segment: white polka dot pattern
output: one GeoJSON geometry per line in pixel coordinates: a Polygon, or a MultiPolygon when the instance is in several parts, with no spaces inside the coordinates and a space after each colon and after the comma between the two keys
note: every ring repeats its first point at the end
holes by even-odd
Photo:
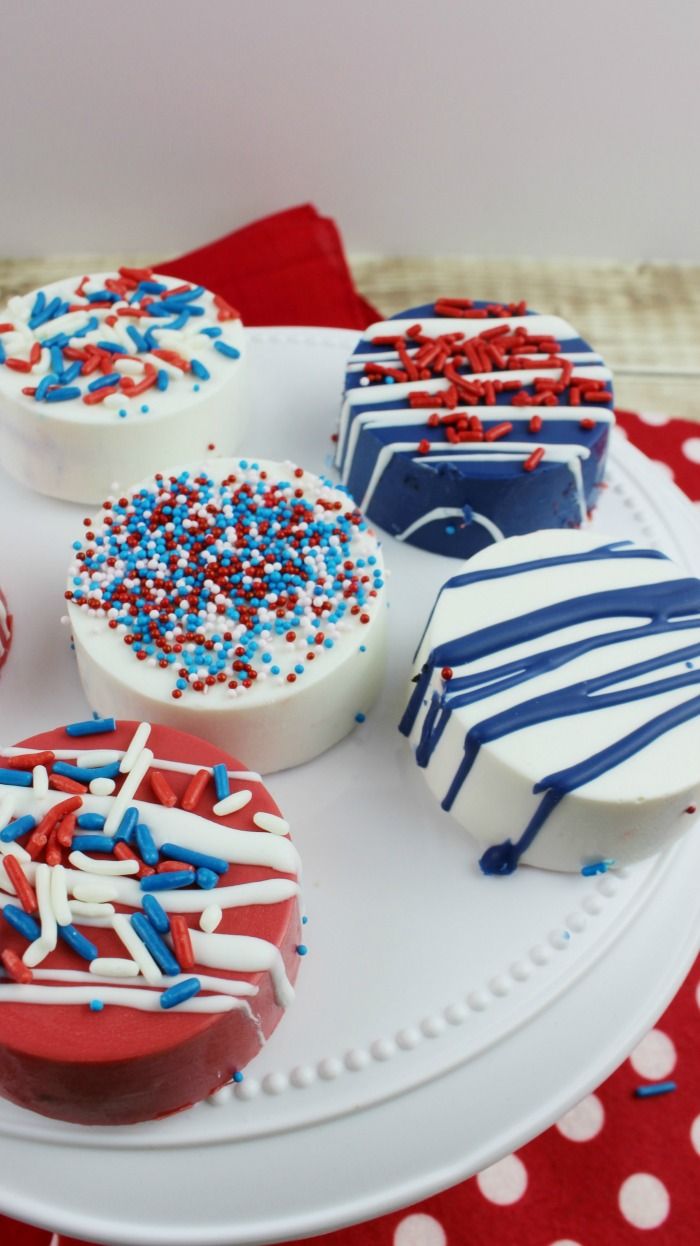
{"type": "Polygon", "coordinates": [[[682,451],[685,457],[692,463],[700,464],[700,437],[692,437],[685,440],[682,445],[682,451]]]}
{"type": "Polygon", "coordinates": [[[649,1173],[636,1173],[625,1180],[620,1189],[618,1199],[620,1211],[627,1222],[638,1229],[653,1229],[662,1224],[667,1217],[670,1209],[670,1200],[667,1189],[659,1179],[649,1173]]]}
{"type": "Polygon", "coordinates": [[[557,1123],[556,1127],[562,1135],[570,1141],[577,1142],[587,1142],[597,1136],[602,1130],[605,1117],[604,1109],[601,1101],[595,1094],[591,1094],[574,1107],[557,1123]]]}
{"type": "Polygon", "coordinates": [[[422,1213],[415,1213],[407,1216],[399,1222],[395,1230],[393,1241],[393,1246],[446,1246],[447,1238],[443,1228],[437,1219],[430,1215],[422,1213]]]}
{"type": "Polygon", "coordinates": [[[483,1170],[477,1177],[477,1184],[482,1195],[490,1202],[503,1206],[515,1203],[522,1197],[527,1187],[528,1179],[527,1172],[521,1159],[515,1155],[510,1155],[483,1170]]]}
{"type": "Polygon", "coordinates": [[[658,1080],[668,1077],[675,1067],[676,1061],[676,1050],[672,1041],[664,1032],[654,1028],[639,1044],[630,1055],[630,1061],[635,1072],[641,1076],[651,1080],[658,1080]]]}

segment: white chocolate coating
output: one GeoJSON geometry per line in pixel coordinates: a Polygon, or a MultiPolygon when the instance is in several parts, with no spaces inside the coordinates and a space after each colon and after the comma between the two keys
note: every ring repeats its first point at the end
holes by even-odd
{"type": "MultiPolygon", "coordinates": [[[[105,612],[70,602],[69,611],[81,680],[91,708],[122,718],[152,721],[199,735],[234,755],[254,756],[262,774],[306,762],[333,745],[354,727],[357,715],[367,713],[381,688],[386,642],[385,590],[381,588],[359,608],[354,597],[344,598],[338,589],[329,589],[335,600],[342,600],[347,611],[339,621],[314,617],[309,593],[294,643],[274,631],[274,599],[267,610],[270,628],[263,636],[269,664],[258,663],[256,680],[248,688],[217,682],[199,694],[187,689],[184,696],[173,698],[173,669],[163,669],[153,657],[139,662],[123,639],[127,626],[110,627],[105,612]],[[309,629],[321,628],[327,640],[315,649],[315,661],[307,661],[309,629]],[[297,664],[303,666],[303,673],[288,681],[297,664]]],[[[227,459],[213,461],[208,468],[189,467],[191,476],[204,469],[217,482],[236,472],[239,481],[255,481],[263,470],[270,481],[290,481],[313,506],[340,504],[343,510],[355,510],[346,493],[306,471],[296,479],[294,465],[259,460],[242,468],[239,460],[227,459]]],[[[356,527],[348,548],[352,560],[373,560],[364,570],[382,575],[382,559],[374,532],[364,524],[356,527]]],[[[222,623],[214,614],[199,629],[217,634],[222,623]]],[[[71,568],[69,584],[73,585],[83,566],[78,560],[71,568]]],[[[93,526],[98,535],[108,512],[101,513],[93,526]]],[[[140,484],[127,491],[129,498],[139,492],[140,484]]]]}
{"type": "Polygon", "coordinates": [[[593,534],[548,531],[510,539],[475,556],[440,593],[416,656],[412,703],[403,723],[432,792],[477,841],[485,845],[517,845],[551,792],[563,792],[517,857],[525,863],[571,872],[599,862],[627,863],[657,852],[689,828],[700,797],[700,585],[663,556],[593,534]]]}
{"type": "MultiPolygon", "coordinates": [[[[239,443],[245,422],[243,330],[239,319],[219,320],[213,294],[205,290],[197,302],[205,311],[180,330],[161,327],[169,320],[118,318],[114,326],[104,321],[128,305],[124,302],[87,312],[73,312],[30,329],[36,293],[13,297],[0,313],[0,324],[12,324],[12,330],[0,332],[1,357],[27,359],[34,343],[43,343],[62,331],[76,348],[105,341],[130,353],[123,361],[115,354],[114,371],[141,381],[145,361],[169,377],[166,390],[153,387],[135,397],[119,391],[92,406],[82,400],[95,376],[77,376],[71,384],[81,389],[81,396],[63,401],[38,401],[22,392],[25,387],[35,387],[51,370],[51,351],[43,346],[40,359],[28,374],[0,365],[0,460],[7,471],[28,487],[61,499],[94,504],[103,500],[114,486],[122,487],[168,460],[181,461],[205,455],[210,444],[220,453],[232,452],[239,443]],[[210,375],[204,380],[148,352],[137,352],[126,328],[135,324],[143,334],[149,328],[160,349],[173,350],[187,362],[197,359],[210,375]],[[70,335],[84,327],[88,315],[99,320],[99,326],[78,338],[70,335]],[[240,358],[230,358],[215,348],[219,341],[240,352],[240,358]],[[205,328],[221,332],[215,339],[206,335],[205,328]]],[[[75,305],[80,277],[71,277],[44,287],[47,302],[57,297],[75,305]]],[[[110,274],[93,274],[85,287],[86,293],[98,291],[110,274]]],[[[154,274],[152,279],[172,290],[182,284],[179,280],[154,274]]]]}

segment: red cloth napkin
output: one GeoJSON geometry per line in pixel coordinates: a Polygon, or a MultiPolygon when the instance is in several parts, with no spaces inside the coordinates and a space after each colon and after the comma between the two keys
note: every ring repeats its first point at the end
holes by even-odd
{"type": "MultiPolygon", "coordinates": [[[[597,1090],[540,1137],[479,1175],[410,1208],[352,1228],[310,1239],[306,1246],[505,1246],[637,1246],[647,1241],[656,1246],[694,1246],[698,1240],[700,1129],[700,1073],[697,1060],[698,1011],[700,1007],[700,960],[667,1011],[626,1062],[597,1090]],[[636,1086],[669,1079],[678,1083],[675,1093],[643,1100],[634,1096],[636,1086]]],[[[336,226],[307,205],[257,222],[171,264],[157,265],[160,271],[210,286],[237,306],[249,324],[301,324],[361,328],[381,316],[354,291],[336,226]]],[[[700,426],[685,421],[618,411],[619,427],[640,449],[659,462],[693,501],[700,505],[700,426]]],[[[9,1246],[73,1246],[74,1239],[52,1235],[0,1216],[0,1243],[9,1246]]]]}
{"type": "Polygon", "coordinates": [[[157,263],[158,272],[203,285],[222,295],[241,312],[244,323],[252,325],[300,325],[362,328],[381,316],[354,288],[338,229],[334,221],[320,215],[313,205],[305,204],[256,221],[173,261],[157,263]]]}

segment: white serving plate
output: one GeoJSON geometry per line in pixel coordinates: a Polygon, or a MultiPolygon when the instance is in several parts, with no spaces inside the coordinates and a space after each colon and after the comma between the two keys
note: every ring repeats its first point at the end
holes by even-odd
{"type": "MultiPolygon", "coordinates": [[[[301,968],[296,1004],[238,1087],[167,1121],[132,1127],[87,1129],[45,1119],[0,1100],[0,1208],[13,1216],[100,1242],[146,1244],[262,1243],[320,1232],[385,1212],[451,1184],[501,1157],[549,1125],[620,1063],[673,996],[694,956],[698,937],[700,836],[694,832],[660,858],[595,879],[522,869],[510,878],[482,878],[477,866],[478,849],[432,799],[396,726],[407,692],[411,656],[435,593],[456,564],[387,539],[392,644],[386,686],[378,706],[362,727],[320,759],[270,779],[303,856],[309,954],[301,968]]],[[[30,494],[2,473],[0,480],[0,576],[16,619],[13,649],[0,678],[0,738],[5,743],[87,714],[67,631],[60,626],[65,570],[86,509],[30,494]]],[[[314,470],[328,470],[345,360],[357,337],[349,331],[272,328],[248,332],[255,416],[246,454],[294,459],[314,470]]],[[[608,535],[628,536],[662,548],[689,570],[700,574],[700,515],[665,475],[616,434],[609,481],[593,526],[608,535]]]]}

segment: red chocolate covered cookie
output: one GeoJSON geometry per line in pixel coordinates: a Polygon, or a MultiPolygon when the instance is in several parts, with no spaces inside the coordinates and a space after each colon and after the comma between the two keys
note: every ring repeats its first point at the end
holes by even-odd
{"type": "Polygon", "coordinates": [[[297,853],[289,838],[289,828],[258,776],[213,746],[184,733],[146,724],[93,720],[37,735],[18,747],[0,749],[0,952],[4,974],[0,982],[0,1093],[17,1104],[52,1117],[87,1124],[124,1124],[156,1118],[192,1105],[234,1077],[254,1057],[290,1002],[301,951],[297,853]]]}

